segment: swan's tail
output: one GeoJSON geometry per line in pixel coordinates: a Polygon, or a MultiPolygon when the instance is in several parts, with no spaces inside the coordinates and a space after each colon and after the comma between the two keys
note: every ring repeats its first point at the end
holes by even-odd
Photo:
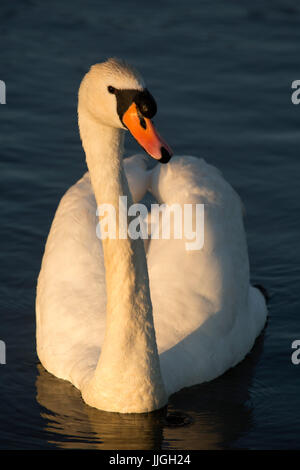
{"type": "Polygon", "coordinates": [[[259,284],[253,284],[253,288],[254,287],[260,291],[264,297],[266,302],[266,304],[268,304],[270,299],[270,295],[268,291],[263,285],[259,284]]]}

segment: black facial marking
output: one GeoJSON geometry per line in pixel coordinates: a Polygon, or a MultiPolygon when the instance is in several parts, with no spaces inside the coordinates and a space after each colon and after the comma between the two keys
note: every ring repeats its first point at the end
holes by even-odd
{"type": "Polygon", "coordinates": [[[124,114],[128,109],[133,102],[135,97],[138,92],[138,90],[121,90],[115,89],[115,93],[117,101],[117,111],[120,119],[123,124],[124,124],[122,119],[124,114]]]}
{"type": "Polygon", "coordinates": [[[149,118],[153,118],[157,111],[157,106],[155,101],[153,97],[147,89],[141,91],[136,95],[135,100],[134,100],[138,108],[144,117],[149,118]]]}
{"type": "Polygon", "coordinates": [[[170,154],[169,153],[164,147],[161,147],[161,159],[158,161],[163,164],[164,164],[168,163],[171,158],[172,155],[170,154]]]}
{"type": "Polygon", "coordinates": [[[117,103],[117,111],[120,119],[123,124],[122,118],[124,114],[128,109],[133,102],[136,103],[138,111],[141,113],[140,120],[141,126],[145,129],[146,123],[143,117],[152,118],[156,114],[157,110],[157,106],[155,101],[153,97],[147,89],[141,90],[133,90],[129,89],[125,90],[114,89],[114,94],[116,95],[117,103]]]}

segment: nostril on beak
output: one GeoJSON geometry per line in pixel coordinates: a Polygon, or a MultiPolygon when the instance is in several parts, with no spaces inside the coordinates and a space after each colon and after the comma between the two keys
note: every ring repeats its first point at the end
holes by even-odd
{"type": "Polygon", "coordinates": [[[146,130],[147,129],[147,125],[142,113],[141,112],[139,109],[140,108],[137,108],[137,112],[139,119],[141,127],[146,130]]]}

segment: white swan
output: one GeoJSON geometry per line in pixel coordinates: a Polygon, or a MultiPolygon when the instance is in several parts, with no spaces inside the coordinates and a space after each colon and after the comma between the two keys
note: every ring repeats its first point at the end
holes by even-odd
{"type": "Polygon", "coordinates": [[[152,411],[166,405],[169,395],[185,387],[213,379],[242,360],[252,347],[265,322],[267,313],[265,300],[261,292],[249,284],[249,266],[240,199],[218,170],[199,159],[192,157],[175,157],[166,165],[158,165],[151,171],[146,171],[142,157],[137,165],[138,156],[122,161],[124,128],[128,127],[139,142],[155,158],[169,160],[170,150],[156,133],[149,118],[155,114],[156,106],[137,72],[121,61],[111,59],[92,67],[81,82],[78,105],[79,127],[89,172],[66,192],[59,205],[48,237],[37,287],[36,311],[38,356],[45,368],[56,376],[72,382],[80,390],[85,403],[103,410],[127,413],[152,411]],[[204,247],[197,251],[186,251],[185,240],[151,239],[146,257],[142,240],[122,239],[100,241],[96,235],[96,207],[104,203],[113,204],[117,210],[119,195],[127,195],[129,204],[132,200],[124,170],[125,165],[134,201],[140,200],[148,187],[158,201],[169,204],[204,203],[204,247]]]}

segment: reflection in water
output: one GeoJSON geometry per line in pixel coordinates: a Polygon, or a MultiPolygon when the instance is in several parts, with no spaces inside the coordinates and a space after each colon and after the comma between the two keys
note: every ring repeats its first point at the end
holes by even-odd
{"type": "Polygon", "coordinates": [[[252,351],[243,362],[214,381],[185,389],[172,396],[167,408],[153,413],[128,415],[104,412],[85,405],[81,398],[80,392],[68,382],[58,379],[45,371],[41,365],[38,366],[37,389],[37,400],[42,407],[41,414],[47,434],[51,443],[60,448],[121,449],[157,450],[162,449],[215,449],[230,448],[241,435],[250,430],[252,425],[251,386],[253,371],[262,349],[263,335],[257,341],[252,351]]]}
{"type": "Polygon", "coordinates": [[[45,371],[43,367],[38,365],[39,373],[37,380],[37,400],[44,408],[42,415],[46,423],[46,431],[52,433],[54,442],[61,448],[119,449],[159,449],[162,439],[162,428],[161,423],[164,411],[147,414],[138,414],[130,415],[104,412],[88,406],[84,403],[78,390],[68,382],[58,379],[45,371]]]}

